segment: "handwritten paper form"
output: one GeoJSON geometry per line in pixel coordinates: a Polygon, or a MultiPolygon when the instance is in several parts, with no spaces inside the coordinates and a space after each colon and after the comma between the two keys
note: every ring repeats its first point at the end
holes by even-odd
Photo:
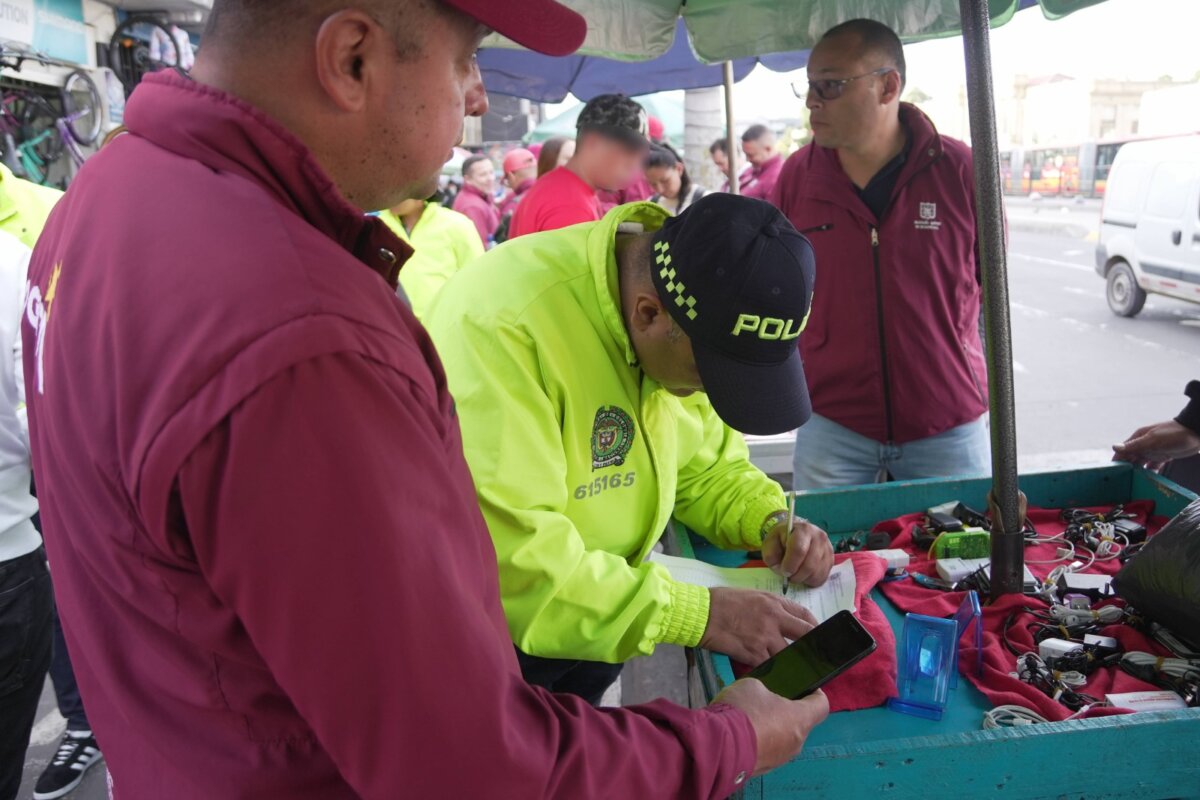
{"type": "MultiPolygon", "coordinates": [[[[665,567],[676,581],[712,588],[738,588],[760,590],[782,595],[784,582],[781,576],[767,568],[723,568],[693,559],[683,558],[653,552],[648,560],[665,567]]],[[[840,610],[856,611],[854,604],[856,581],[853,566],[848,560],[835,566],[825,584],[819,587],[790,586],[785,599],[806,607],[821,623],[840,610]]]]}

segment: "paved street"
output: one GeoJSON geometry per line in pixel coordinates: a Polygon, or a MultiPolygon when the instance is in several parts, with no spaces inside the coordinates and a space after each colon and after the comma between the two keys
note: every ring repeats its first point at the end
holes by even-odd
{"type": "Polygon", "coordinates": [[[1143,312],[1132,320],[1115,316],[1106,308],[1104,282],[1094,271],[1094,240],[1100,205],[1018,200],[1009,202],[1010,232],[1010,282],[1017,403],[1018,445],[1024,471],[1050,466],[1071,465],[1109,460],[1110,446],[1144,424],[1173,417],[1186,402],[1181,392],[1189,379],[1200,377],[1200,306],[1151,295],[1143,312]]]}
{"type": "MultiPolygon", "coordinates": [[[[1103,281],[1093,270],[1093,251],[1099,208],[1097,203],[1034,201],[1009,200],[1011,298],[1017,396],[1018,442],[1023,472],[1060,466],[1077,466],[1110,460],[1110,447],[1140,425],[1174,416],[1183,405],[1182,389],[1189,379],[1200,377],[1200,306],[1152,296],[1138,318],[1120,319],[1107,310],[1103,281]]],[[[682,654],[677,648],[663,648],[663,653],[627,669],[622,692],[624,702],[640,702],[677,689],[683,675],[682,654]]],[[[51,758],[63,728],[47,685],[27,762],[25,780],[19,798],[29,799],[37,773],[51,758]]],[[[101,800],[105,797],[103,767],[93,769],[72,799],[101,800]]]]}

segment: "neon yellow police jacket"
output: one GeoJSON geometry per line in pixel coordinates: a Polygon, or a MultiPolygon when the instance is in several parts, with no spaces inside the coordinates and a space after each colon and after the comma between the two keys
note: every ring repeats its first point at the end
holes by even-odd
{"type": "Polygon", "coordinates": [[[56,189],[40,185],[15,177],[9,168],[0,163],[0,231],[13,235],[29,248],[34,248],[51,211],[63,193],[56,189]]]}
{"type": "Polygon", "coordinates": [[[669,215],[656,204],[640,203],[617,207],[599,221],[514,239],[473,262],[448,282],[434,304],[427,323],[444,364],[461,423],[465,453],[497,552],[503,604],[515,645],[530,655],[613,662],[652,652],[658,643],[698,645],[708,621],[709,597],[705,588],[673,581],[663,567],[643,561],[673,516],[722,548],[760,548],[764,521],[786,505],[781,487],[752,465],[743,437],[720,421],[703,394],[680,400],[641,373],[621,316],[614,245],[619,222],[637,222],[652,231],[669,215]]]}
{"type": "Polygon", "coordinates": [[[379,216],[400,238],[413,247],[413,254],[404,264],[400,272],[399,281],[417,318],[423,319],[437,294],[449,278],[467,264],[484,253],[484,247],[474,223],[467,216],[434,202],[426,202],[424,210],[411,232],[406,229],[402,220],[390,211],[382,211],[379,216]]]}

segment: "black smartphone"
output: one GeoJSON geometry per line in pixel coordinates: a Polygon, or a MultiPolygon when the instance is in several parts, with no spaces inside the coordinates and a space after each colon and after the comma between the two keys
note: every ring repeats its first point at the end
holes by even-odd
{"type": "Polygon", "coordinates": [[[789,699],[798,699],[811,693],[867,656],[877,648],[875,640],[850,611],[840,611],[813,629],[807,634],[754,669],[746,677],[758,678],[770,690],[789,699]]]}

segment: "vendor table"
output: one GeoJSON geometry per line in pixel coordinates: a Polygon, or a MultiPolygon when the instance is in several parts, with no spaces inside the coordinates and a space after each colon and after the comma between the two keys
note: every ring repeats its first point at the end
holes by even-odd
{"type": "MultiPolygon", "coordinates": [[[[982,715],[991,705],[971,683],[960,680],[942,720],[936,722],[896,713],[883,707],[834,714],[814,731],[800,757],[772,774],[749,781],[742,791],[743,798],[882,798],[933,800],[944,798],[1072,799],[1129,798],[1200,798],[1200,708],[1177,711],[1151,712],[983,731],[982,715]]],[[[880,521],[957,499],[973,507],[985,507],[990,478],[929,480],[803,493],[797,496],[797,512],[828,531],[833,538],[871,528],[880,521]]],[[[1094,506],[1153,499],[1157,514],[1172,517],[1196,496],[1163,478],[1125,463],[1097,468],[1022,476],[1020,485],[1032,505],[1047,508],[1094,506]]],[[[693,657],[691,696],[706,702],[733,677],[727,658],[697,650],[693,657]]],[[[721,551],[696,538],[674,537],[674,546],[683,554],[725,566],[735,566],[745,559],[742,553],[721,551]]],[[[876,588],[873,596],[899,636],[904,617],[876,588]]]]}

